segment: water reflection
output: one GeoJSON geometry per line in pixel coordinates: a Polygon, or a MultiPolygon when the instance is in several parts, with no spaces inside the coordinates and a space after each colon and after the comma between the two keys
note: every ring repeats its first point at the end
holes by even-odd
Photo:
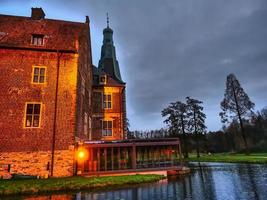
{"type": "Polygon", "coordinates": [[[267,192],[265,192],[267,187],[267,165],[230,164],[214,163],[192,163],[191,166],[193,170],[191,174],[182,178],[174,178],[157,183],[151,184],[140,185],[129,188],[112,190],[113,191],[95,192],[80,192],[75,194],[65,195],[53,195],[38,197],[22,198],[28,200],[97,200],[135,200],[139,199],[146,200],[165,200],[169,199],[186,200],[194,199],[195,200],[243,200],[263,200],[267,199],[267,192]]]}

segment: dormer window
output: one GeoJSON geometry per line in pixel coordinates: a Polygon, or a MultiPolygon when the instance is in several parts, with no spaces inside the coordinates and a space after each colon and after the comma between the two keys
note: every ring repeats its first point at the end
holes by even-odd
{"type": "Polygon", "coordinates": [[[8,34],[4,32],[0,32],[0,40],[3,39],[7,34],[8,36],[8,34]]]}
{"type": "Polygon", "coordinates": [[[32,37],[32,45],[41,46],[45,45],[44,44],[44,35],[37,34],[33,34],[32,37]]]}
{"type": "Polygon", "coordinates": [[[103,84],[102,85],[106,84],[106,79],[107,79],[106,75],[101,75],[99,79],[99,84],[103,84]]]}

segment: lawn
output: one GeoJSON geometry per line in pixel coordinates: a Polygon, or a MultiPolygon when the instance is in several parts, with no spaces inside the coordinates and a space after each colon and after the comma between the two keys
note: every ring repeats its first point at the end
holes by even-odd
{"type": "Polygon", "coordinates": [[[206,154],[202,154],[200,158],[197,158],[196,154],[190,154],[190,158],[186,160],[190,161],[209,162],[221,162],[240,163],[256,163],[267,164],[267,153],[252,153],[249,155],[241,154],[223,153],[215,153],[217,154],[208,155],[206,154]]]}
{"type": "Polygon", "coordinates": [[[161,175],[154,175],[148,174],[150,175],[138,175],[120,176],[98,177],[79,177],[57,178],[46,179],[18,180],[0,180],[0,195],[30,194],[38,194],[54,192],[63,191],[73,191],[95,189],[100,189],[104,188],[105,189],[114,187],[127,186],[127,185],[145,183],[158,181],[165,178],[161,175]]]}

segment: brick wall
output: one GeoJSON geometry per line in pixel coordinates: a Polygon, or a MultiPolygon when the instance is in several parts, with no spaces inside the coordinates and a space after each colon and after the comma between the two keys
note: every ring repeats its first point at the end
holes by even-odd
{"type": "Polygon", "coordinates": [[[90,33],[89,26],[84,31],[80,37],[79,40],[79,56],[78,60],[77,89],[77,95],[76,118],[76,130],[75,132],[77,137],[81,139],[88,139],[91,130],[89,130],[89,123],[87,126],[87,133],[84,128],[85,116],[86,112],[88,117],[91,116],[91,104],[92,82],[92,61],[90,43],[90,38],[87,33],[90,33]],[[84,87],[85,89],[82,88],[84,87]]]}
{"type": "MultiPolygon", "coordinates": [[[[7,164],[11,164],[11,173],[19,173],[44,176],[47,172],[48,161],[51,165],[51,153],[55,106],[55,100],[56,78],[58,54],[56,53],[39,52],[16,50],[6,50],[0,49],[0,72],[1,76],[0,83],[0,105],[1,109],[0,116],[0,163],[7,164]],[[25,118],[25,102],[41,102],[42,106],[40,128],[24,128],[25,118]],[[47,66],[47,78],[45,84],[31,84],[33,65],[47,66]]],[[[78,56],[74,54],[61,54],[60,56],[57,116],[55,144],[56,154],[55,152],[54,176],[62,176],[73,175],[73,155],[69,151],[69,146],[74,145],[76,120],[77,80],[77,63],[78,56]]]]}
{"type": "MultiPolygon", "coordinates": [[[[34,52],[15,50],[4,50],[0,49],[0,72],[1,76],[0,83],[0,105],[1,109],[0,116],[0,152],[36,151],[50,150],[53,131],[55,99],[57,57],[57,53],[34,52]],[[40,128],[24,128],[25,102],[41,102],[43,106],[41,117],[40,128]],[[47,79],[45,84],[31,84],[33,65],[47,66],[47,79]]],[[[77,74],[77,55],[68,54],[64,54],[60,56],[58,101],[57,116],[56,149],[66,149],[74,143],[76,96],[77,74]]]]}

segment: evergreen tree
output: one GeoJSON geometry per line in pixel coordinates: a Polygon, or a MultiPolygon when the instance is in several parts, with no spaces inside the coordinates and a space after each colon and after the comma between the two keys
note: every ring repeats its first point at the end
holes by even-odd
{"type": "Polygon", "coordinates": [[[188,127],[190,132],[194,133],[196,141],[197,157],[200,157],[199,143],[200,137],[205,131],[207,127],[205,125],[205,120],[206,116],[203,111],[203,105],[202,107],[203,102],[189,97],[186,97],[186,101],[188,110],[188,127]]]}
{"type": "Polygon", "coordinates": [[[162,114],[163,117],[167,117],[165,121],[163,122],[169,125],[169,130],[173,135],[182,134],[182,143],[184,155],[185,158],[188,158],[188,148],[186,132],[188,120],[188,115],[187,113],[188,109],[186,104],[179,101],[170,104],[167,108],[163,109],[162,114]]]}
{"type": "Polygon", "coordinates": [[[236,119],[238,119],[241,130],[242,137],[244,142],[246,153],[248,154],[249,152],[246,134],[245,134],[243,122],[242,120],[252,111],[255,105],[253,102],[251,102],[248,96],[245,92],[236,78],[234,74],[230,74],[227,76],[226,87],[226,88],[223,101],[221,103],[221,107],[222,111],[220,114],[223,123],[228,122],[229,118],[236,119]]]}

